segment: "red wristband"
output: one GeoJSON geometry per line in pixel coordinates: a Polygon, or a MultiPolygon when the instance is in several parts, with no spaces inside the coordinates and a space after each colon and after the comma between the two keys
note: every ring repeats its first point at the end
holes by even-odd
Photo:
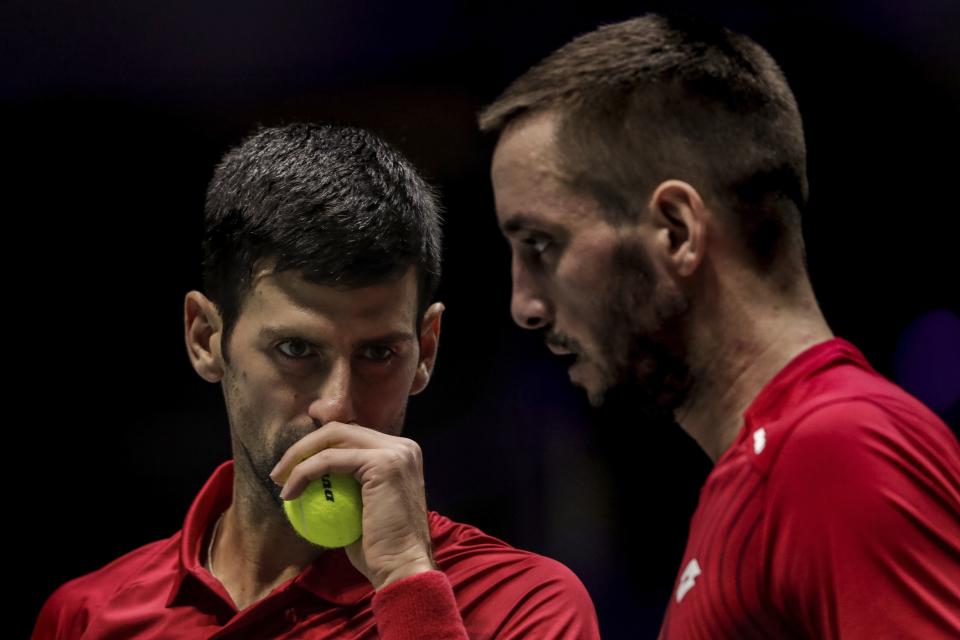
{"type": "Polygon", "coordinates": [[[395,640],[460,640],[468,637],[459,612],[452,588],[445,574],[439,571],[428,571],[401,579],[383,588],[374,595],[372,605],[379,635],[384,639],[395,640]]]}

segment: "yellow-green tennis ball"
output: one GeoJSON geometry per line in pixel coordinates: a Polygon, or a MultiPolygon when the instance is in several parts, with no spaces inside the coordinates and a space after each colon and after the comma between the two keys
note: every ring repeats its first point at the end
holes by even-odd
{"type": "Polygon", "coordinates": [[[362,529],[362,506],[360,485],[353,476],[345,474],[328,474],[311,482],[298,498],[284,501],[284,509],[294,529],[303,537],[313,543],[328,548],[337,548],[349,545],[361,537],[362,529]]]}

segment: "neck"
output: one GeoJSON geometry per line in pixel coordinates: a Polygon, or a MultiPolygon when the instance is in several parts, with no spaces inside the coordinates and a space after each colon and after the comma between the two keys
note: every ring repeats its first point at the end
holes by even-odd
{"type": "Polygon", "coordinates": [[[799,291],[788,295],[773,295],[767,290],[754,296],[741,282],[730,288],[720,287],[715,298],[707,301],[698,317],[694,317],[689,356],[694,382],[687,400],[675,413],[676,420],[686,432],[693,437],[715,463],[731,445],[742,427],[744,413],[765,385],[794,358],[807,348],[834,337],[817,305],[808,281],[804,279],[799,291]]]}
{"type": "Polygon", "coordinates": [[[297,536],[286,521],[282,508],[278,506],[271,495],[239,464],[235,464],[233,502],[223,515],[218,534],[212,542],[211,555],[207,560],[207,566],[213,566],[216,578],[223,584],[240,611],[266,596],[278,586],[298,575],[323,552],[297,536]]]}

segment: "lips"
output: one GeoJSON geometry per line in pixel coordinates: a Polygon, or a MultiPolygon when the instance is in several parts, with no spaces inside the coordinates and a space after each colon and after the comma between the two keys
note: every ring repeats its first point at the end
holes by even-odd
{"type": "Polygon", "coordinates": [[[573,351],[565,348],[553,343],[548,342],[547,345],[548,348],[553,354],[558,356],[575,355],[573,351]]]}

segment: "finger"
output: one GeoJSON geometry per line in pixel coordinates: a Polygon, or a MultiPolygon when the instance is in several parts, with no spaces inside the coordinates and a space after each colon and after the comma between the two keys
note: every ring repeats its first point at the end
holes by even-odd
{"type": "Polygon", "coordinates": [[[309,457],[294,467],[283,486],[280,496],[285,500],[291,500],[300,495],[310,482],[330,473],[339,473],[352,475],[360,482],[363,469],[367,468],[371,465],[382,464],[389,458],[389,452],[378,449],[350,449],[334,448],[324,450],[309,457]]]}
{"type": "Polygon", "coordinates": [[[390,437],[375,430],[357,425],[331,422],[305,436],[288,448],[269,475],[276,482],[283,483],[291,471],[298,463],[322,450],[333,448],[376,448],[384,446],[384,438],[390,437]]]}

